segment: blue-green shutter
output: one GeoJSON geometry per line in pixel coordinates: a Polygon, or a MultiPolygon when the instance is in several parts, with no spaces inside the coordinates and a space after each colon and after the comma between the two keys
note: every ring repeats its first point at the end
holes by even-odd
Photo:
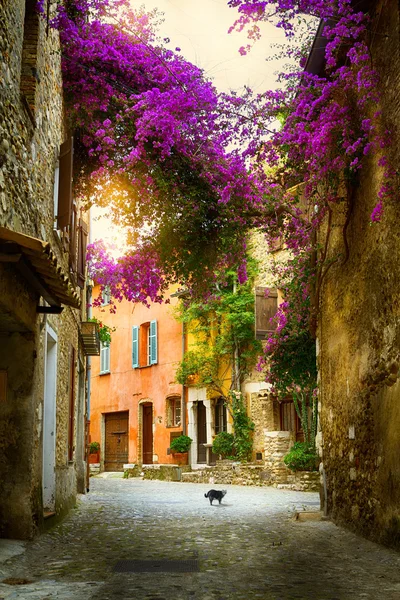
{"type": "Polygon", "coordinates": [[[150,322],[150,364],[157,364],[157,321],[155,320],[150,322]]]}
{"type": "Polygon", "coordinates": [[[132,329],[132,368],[138,368],[139,366],[139,327],[137,326],[133,326],[132,329]]]}

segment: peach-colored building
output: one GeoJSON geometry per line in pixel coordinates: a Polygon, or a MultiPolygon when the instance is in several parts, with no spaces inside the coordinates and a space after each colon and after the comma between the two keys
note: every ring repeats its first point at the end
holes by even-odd
{"type": "MultiPolygon", "coordinates": [[[[92,358],[91,375],[90,425],[91,440],[100,442],[101,469],[108,471],[122,470],[125,463],[148,464],[157,463],[166,464],[175,462],[173,455],[167,453],[172,438],[185,432],[182,422],[183,413],[182,408],[182,386],[174,382],[177,364],[182,358],[183,337],[182,326],[174,317],[173,311],[178,299],[171,297],[171,304],[153,304],[149,307],[124,301],[118,305],[115,315],[110,313],[107,305],[109,299],[103,294],[104,307],[93,309],[93,315],[110,327],[115,327],[109,347],[102,346],[100,357],[92,358]]],[[[93,297],[99,296],[99,288],[95,286],[93,297]]]]}

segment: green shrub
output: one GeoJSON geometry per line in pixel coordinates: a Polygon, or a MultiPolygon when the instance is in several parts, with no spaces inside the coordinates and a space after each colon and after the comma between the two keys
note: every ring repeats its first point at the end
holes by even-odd
{"type": "Polygon", "coordinates": [[[284,459],[285,464],[293,471],[313,471],[318,470],[318,456],[313,446],[303,442],[296,442],[284,459]]]}
{"type": "Polygon", "coordinates": [[[184,435],[182,435],[176,438],[175,438],[171,441],[170,448],[172,452],[181,453],[183,453],[188,452],[190,447],[193,440],[188,436],[184,435]]]}
{"type": "Polygon", "coordinates": [[[212,448],[213,453],[220,455],[224,458],[232,456],[234,453],[234,435],[230,433],[223,431],[218,434],[214,439],[213,443],[212,448]]]}
{"type": "Polygon", "coordinates": [[[89,448],[89,453],[91,454],[95,454],[99,452],[100,448],[100,443],[96,441],[92,442],[91,441],[89,448]]]}

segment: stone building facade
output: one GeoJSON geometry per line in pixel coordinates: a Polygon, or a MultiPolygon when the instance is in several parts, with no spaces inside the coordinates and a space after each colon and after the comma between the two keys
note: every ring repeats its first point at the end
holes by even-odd
{"type": "Polygon", "coordinates": [[[46,519],[53,519],[64,513],[74,504],[77,492],[84,492],[86,488],[85,438],[86,384],[86,357],[80,334],[81,322],[85,316],[86,298],[84,257],[87,228],[85,217],[74,203],[72,193],[72,143],[64,115],[59,38],[46,19],[37,14],[35,0],[3,0],[0,9],[0,488],[0,537],[30,538],[44,528],[46,519]]]}
{"type": "MultiPolygon", "coordinates": [[[[318,357],[320,397],[320,418],[322,433],[319,437],[322,452],[326,510],[335,519],[376,540],[393,545],[400,545],[400,383],[398,378],[400,361],[400,277],[399,199],[397,190],[395,197],[385,202],[385,211],[381,222],[370,226],[370,216],[375,205],[382,175],[374,157],[371,161],[366,158],[359,185],[354,191],[347,233],[349,252],[348,259],[334,262],[327,276],[322,290],[318,331],[318,357]]],[[[384,123],[392,132],[392,141],[389,153],[393,166],[399,165],[400,79],[400,15],[398,2],[368,2],[372,21],[369,30],[379,32],[369,40],[372,60],[381,77],[381,106],[384,123]]],[[[343,232],[346,214],[337,207],[331,242],[329,259],[346,255],[343,232]]]]}

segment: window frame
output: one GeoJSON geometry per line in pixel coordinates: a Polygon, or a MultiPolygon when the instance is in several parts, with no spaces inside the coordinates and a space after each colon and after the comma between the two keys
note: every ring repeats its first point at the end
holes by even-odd
{"type": "Polygon", "coordinates": [[[100,344],[100,369],[99,374],[102,375],[110,374],[111,370],[110,369],[110,344],[106,344],[102,341],[100,344]],[[105,366],[104,363],[104,357],[103,359],[104,354],[107,356],[105,366]]]}
{"type": "Polygon", "coordinates": [[[222,432],[227,432],[227,410],[225,402],[222,396],[216,400],[214,407],[214,426],[215,436],[222,432]]]}
{"type": "Polygon", "coordinates": [[[182,420],[182,409],[181,398],[178,394],[170,397],[169,396],[166,400],[167,423],[167,427],[172,428],[180,427],[182,420]],[[179,413],[179,419],[176,418],[179,413]]]}

